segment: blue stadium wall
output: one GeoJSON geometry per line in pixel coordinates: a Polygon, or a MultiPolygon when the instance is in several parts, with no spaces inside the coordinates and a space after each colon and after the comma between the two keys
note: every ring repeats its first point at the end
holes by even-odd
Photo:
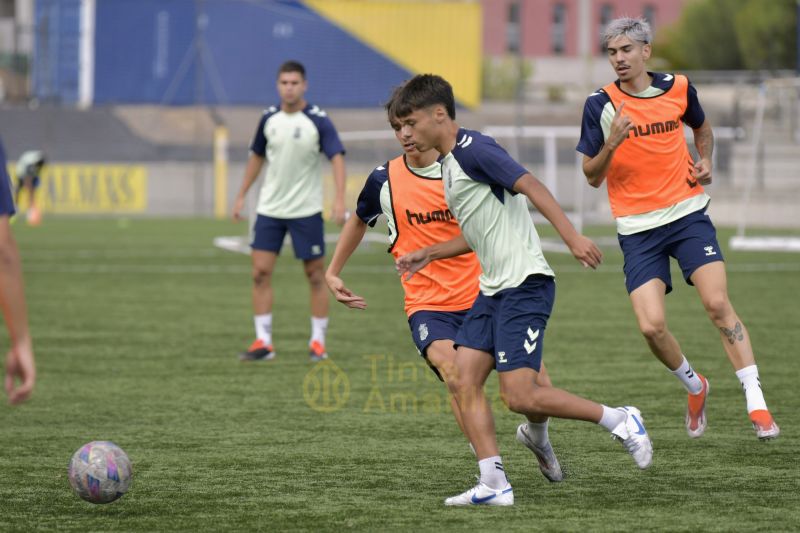
{"type": "Polygon", "coordinates": [[[76,103],[79,96],[79,67],[80,14],[81,0],[37,0],[34,16],[36,28],[32,67],[33,95],[43,101],[54,101],[68,103],[76,103]]]}
{"type": "MultiPolygon", "coordinates": [[[[323,106],[352,107],[370,107],[382,104],[392,88],[418,71],[413,63],[390,57],[394,50],[358,36],[358,28],[348,28],[308,2],[291,1],[199,0],[89,0],[94,8],[93,79],[90,104],[154,104],[177,105],[210,104],[235,105],[262,105],[276,102],[275,79],[278,66],[287,59],[297,59],[306,65],[309,81],[308,100],[323,106]]],[[[87,0],[37,0],[36,12],[38,27],[36,49],[41,72],[34,76],[34,91],[37,96],[72,104],[79,101],[79,35],[82,30],[81,7],[87,0]]],[[[468,59],[461,49],[463,61],[480,63],[480,53],[468,59]]],[[[462,102],[471,105],[474,98],[462,98],[462,102]]],[[[479,23],[470,33],[480,33],[479,23]]]]}

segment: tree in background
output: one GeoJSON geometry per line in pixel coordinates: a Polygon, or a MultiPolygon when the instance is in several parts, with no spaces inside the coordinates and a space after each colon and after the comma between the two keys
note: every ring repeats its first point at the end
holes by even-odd
{"type": "Polygon", "coordinates": [[[751,69],[795,69],[797,62],[797,5],[795,0],[776,0],[766,1],[749,0],[743,8],[736,14],[735,21],[737,39],[745,67],[751,69]]]}
{"type": "Polygon", "coordinates": [[[797,0],[693,0],[686,3],[679,22],[661,31],[654,48],[655,55],[667,62],[671,68],[693,70],[783,69],[794,69],[796,65],[797,43],[797,0]]]}

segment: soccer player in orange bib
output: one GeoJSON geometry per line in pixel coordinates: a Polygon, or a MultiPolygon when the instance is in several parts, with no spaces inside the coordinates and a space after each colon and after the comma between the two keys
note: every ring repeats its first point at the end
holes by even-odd
{"type": "MultiPolygon", "coordinates": [[[[403,149],[404,154],[372,170],[359,196],[355,216],[351,217],[344,226],[326,274],[328,287],[338,301],[351,308],[366,309],[366,301],[347,288],[339,276],[347,261],[363,238],[368,225],[373,226],[380,215],[387,217],[389,231],[390,253],[397,258],[419,248],[454,239],[462,233],[445,200],[439,153],[432,149],[420,152],[411,141],[400,139],[400,123],[392,114],[392,104],[399,88],[386,105],[389,120],[403,149]]],[[[454,376],[456,351],[453,341],[479,291],[480,264],[475,254],[469,253],[431,263],[409,279],[400,277],[405,294],[405,307],[413,340],[419,352],[440,380],[449,383],[454,376]]],[[[552,482],[561,481],[564,475],[549,440],[547,418],[519,425],[516,439],[533,452],[545,477],[552,482]]],[[[458,405],[451,397],[451,406],[460,429],[466,434],[458,405]]],[[[543,365],[536,382],[540,386],[552,385],[543,365]]],[[[491,418],[491,412],[487,403],[486,408],[491,418]]]]}
{"type": "Polygon", "coordinates": [[[688,392],[688,404],[685,421],[687,433],[694,438],[702,436],[706,428],[705,402],[710,389],[708,380],[692,368],[676,339],[668,329],[665,314],[665,295],[671,291],[670,256],[677,259],[686,282],[695,287],[712,323],[718,328],[724,349],[744,389],[749,416],[758,438],[763,440],[777,437],[780,430],[766,406],[748,333],[728,298],[725,264],[716,236],[716,230],[706,212],[710,199],[703,189],[712,179],[713,133],[693,87],[684,75],[648,72],[644,66],[651,53],[651,29],[645,19],[621,18],[613,21],[606,27],[603,37],[609,60],[619,79],[590,95],[585,102],[580,141],[576,149],[583,154],[583,170],[591,186],[598,187],[605,181],[624,259],[625,282],[640,329],[653,353],[682,383],[688,392]],[[685,141],[683,123],[692,128],[700,160],[693,161],[685,141]]]}

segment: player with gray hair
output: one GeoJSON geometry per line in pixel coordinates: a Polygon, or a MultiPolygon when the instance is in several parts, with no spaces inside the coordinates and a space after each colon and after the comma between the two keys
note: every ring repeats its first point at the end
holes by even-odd
{"type": "Polygon", "coordinates": [[[631,40],[646,44],[651,44],[652,40],[652,33],[650,25],[644,18],[638,18],[622,17],[614,20],[607,25],[603,32],[602,39],[604,45],[607,46],[610,41],[618,37],[623,36],[627,37],[631,40]]]}
{"type": "Polygon", "coordinates": [[[592,187],[598,187],[605,181],[624,259],[625,284],[640,330],[652,352],[684,386],[688,393],[685,424],[688,435],[693,438],[702,436],[707,426],[705,410],[710,381],[693,369],[677,340],[667,327],[665,297],[671,291],[670,256],[677,259],[686,283],[695,287],[710,320],[718,330],[725,351],[745,392],[748,415],[760,440],[777,438],[780,431],[765,403],[749,333],[729,300],[725,265],[714,227],[706,211],[711,200],[702,187],[712,182],[713,132],[698,99],[697,92],[685,75],[646,71],[645,64],[651,54],[651,30],[645,19],[619,18],[609,23],[602,35],[608,57],[618,79],[591,94],[586,100],[578,149],[583,155],[583,171],[592,187]],[[692,128],[698,159],[694,160],[687,147],[683,124],[692,128]]]}

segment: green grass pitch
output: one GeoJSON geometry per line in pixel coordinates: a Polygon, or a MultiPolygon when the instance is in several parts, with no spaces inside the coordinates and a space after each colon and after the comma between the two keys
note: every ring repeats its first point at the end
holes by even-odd
{"type": "Polygon", "coordinates": [[[601,429],[588,423],[554,420],[550,437],[569,478],[551,485],[540,474],[533,456],[513,439],[519,418],[497,402],[497,377],[489,376],[489,393],[494,400],[499,443],[517,499],[513,508],[444,508],[442,499],[472,487],[477,467],[449,411],[443,386],[424,368],[412,344],[402,308],[402,293],[383,245],[369,245],[356,255],[342,276],[351,288],[368,299],[368,311],[352,311],[332,302],[328,345],[332,363],[313,366],[307,359],[308,290],[299,264],[287,250],[274,277],[276,361],[241,364],[235,354],[252,340],[248,257],[212,248],[213,236],[243,233],[243,226],[207,220],[88,220],[50,217],[39,227],[14,226],[23,255],[30,317],[40,375],[34,397],[21,407],[0,406],[0,530],[134,531],[379,530],[662,530],[673,531],[788,530],[800,528],[799,416],[798,412],[800,256],[789,254],[728,253],[730,295],[754,342],[766,398],[783,432],[776,442],[760,443],[748,423],[742,391],[693,289],[678,279],[668,301],[669,323],[693,363],[712,383],[706,436],[689,440],[682,425],[686,398],[681,387],[649,353],[637,330],[624,289],[618,249],[607,249],[605,263],[598,272],[584,272],[570,256],[547,254],[558,276],[557,305],[548,328],[545,358],[555,385],[611,405],[630,404],[640,407],[655,444],[654,465],[640,472],[625,451],[601,429]],[[135,466],[131,492],[113,504],[97,507],[79,500],[68,487],[66,465],[74,450],[89,440],[111,439],[126,450],[135,466]]]}

